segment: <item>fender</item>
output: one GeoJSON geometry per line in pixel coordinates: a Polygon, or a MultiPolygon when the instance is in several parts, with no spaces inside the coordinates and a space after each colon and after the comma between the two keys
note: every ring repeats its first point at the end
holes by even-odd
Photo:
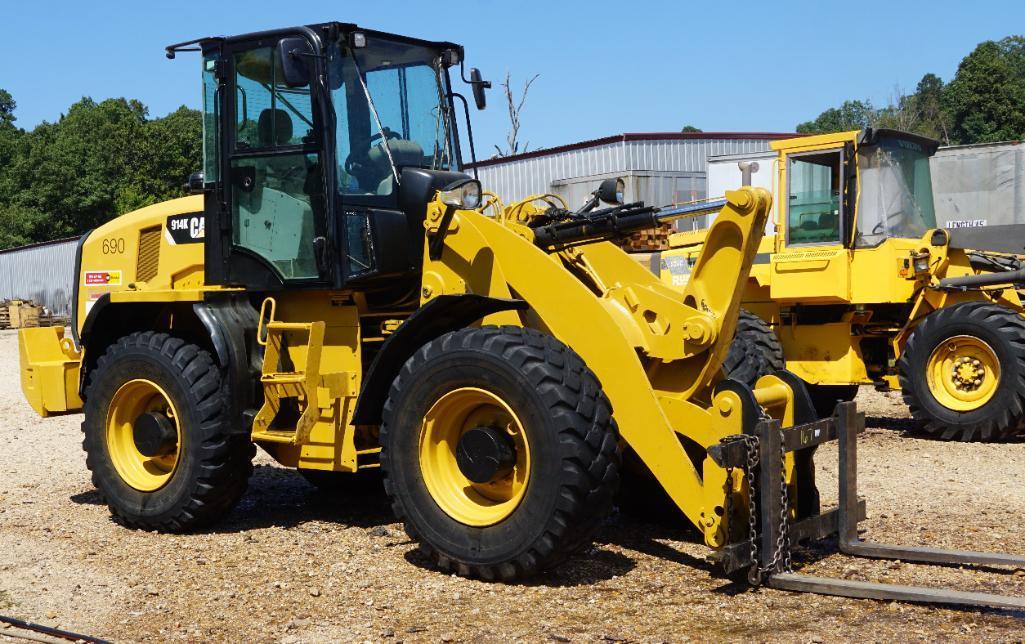
{"type": "Polygon", "coordinates": [[[209,333],[216,357],[227,378],[230,404],[229,414],[238,421],[235,425],[239,432],[248,434],[251,430],[251,421],[262,401],[262,390],[260,386],[261,354],[257,350],[256,335],[259,317],[257,312],[243,296],[228,295],[221,297],[208,297],[206,301],[192,305],[196,316],[209,333]]]}
{"type": "Polygon", "coordinates": [[[381,412],[392,382],[405,362],[425,343],[448,332],[463,328],[488,315],[502,311],[528,309],[528,303],[520,299],[498,298],[469,293],[465,294],[444,294],[431,299],[406,319],[384,343],[366,373],[351,423],[355,425],[375,425],[381,423],[381,412]]]}

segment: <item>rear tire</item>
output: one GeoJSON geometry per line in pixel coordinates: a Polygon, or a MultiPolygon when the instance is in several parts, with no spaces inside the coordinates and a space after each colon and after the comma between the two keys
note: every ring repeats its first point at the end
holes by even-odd
{"type": "Polygon", "coordinates": [[[144,332],[123,337],[108,348],[90,375],[82,426],[88,468],[92,473],[92,482],[105,500],[115,520],[128,527],[173,532],[192,530],[219,519],[238,502],[248,484],[255,448],[246,435],[235,432],[229,423],[227,397],[218,367],[207,351],[164,333],[144,332]],[[161,419],[161,423],[176,430],[175,446],[160,446],[161,454],[150,457],[141,452],[158,449],[132,440],[140,415],[135,415],[141,408],[161,419]]]}
{"type": "Polygon", "coordinates": [[[757,380],[762,376],[777,372],[785,368],[785,364],[782,347],[776,335],[765,321],[749,311],[741,309],[734,338],[723,364],[727,377],[740,381],[750,386],[754,386],[757,380]]]}
{"type": "Polygon", "coordinates": [[[928,315],[911,334],[898,364],[899,379],[905,403],[909,406],[912,416],[921,423],[923,430],[943,440],[981,441],[986,442],[1001,440],[1019,431],[1025,418],[1025,320],[1019,314],[999,306],[982,302],[969,302],[938,310],[928,315]]]}
{"type": "Polygon", "coordinates": [[[542,332],[516,327],[485,327],[448,333],[424,345],[404,365],[392,386],[383,410],[381,466],[394,511],[412,540],[420,541],[421,551],[443,570],[487,580],[515,581],[551,567],[588,544],[611,507],[619,480],[618,434],[608,401],[594,375],[570,348],[542,332]],[[456,460],[467,434],[505,430],[513,450],[509,474],[472,484],[471,472],[456,460]]]}

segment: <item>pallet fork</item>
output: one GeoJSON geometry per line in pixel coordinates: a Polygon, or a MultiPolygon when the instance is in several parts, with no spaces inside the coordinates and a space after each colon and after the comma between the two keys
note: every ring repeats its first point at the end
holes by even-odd
{"type": "MultiPolygon", "coordinates": [[[[776,589],[847,597],[959,606],[973,606],[1025,610],[1025,598],[938,588],[867,582],[794,573],[788,568],[790,542],[813,541],[837,535],[840,552],[852,556],[879,559],[891,559],[912,563],[1025,567],[1025,556],[894,545],[860,540],[857,523],[865,518],[865,503],[857,497],[857,436],[865,427],[865,415],[857,411],[855,403],[849,402],[837,406],[834,417],[783,429],[777,420],[761,420],[755,428],[759,464],[752,480],[756,481],[757,514],[761,527],[757,535],[757,558],[752,562],[752,542],[745,540],[731,543],[720,551],[718,560],[728,574],[752,567],[749,579],[754,583],[761,582],[776,589]],[[831,440],[839,440],[839,507],[791,522],[779,518],[788,515],[783,506],[787,501],[783,489],[783,454],[814,447],[831,440]]],[[[708,449],[710,457],[724,468],[747,468],[749,446],[753,443],[749,436],[730,439],[708,449]]]]}

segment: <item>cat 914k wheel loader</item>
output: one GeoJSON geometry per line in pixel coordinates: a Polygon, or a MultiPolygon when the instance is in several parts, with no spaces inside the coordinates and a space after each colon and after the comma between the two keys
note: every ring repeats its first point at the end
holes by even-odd
{"type": "MultiPolygon", "coordinates": [[[[779,573],[789,546],[756,549],[757,521],[785,528],[796,541],[837,531],[838,513],[819,513],[812,457],[816,444],[837,436],[834,420],[806,425],[810,404],[801,382],[786,372],[763,377],[752,387],[723,378],[721,366],[737,321],[740,299],[772,200],[765,190],[746,188],[728,194],[682,298],[606,240],[686,214],[622,202],[617,182],[606,182],[586,207],[574,212],[531,199],[485,216],[480,183],[462,172],[451,69],[462,71],[463,48],[332,23],[225,38],[206,38],[169,47],[167,51],[200,50],[204,88],[204,174],[196,194],[124,215],[83,236],[78,254],[74,320],[69,338],[56,329],[28,329],[20,337],[23,391],[42,415],[82,409],[87,466],[116,520],[132,528],[187,531],[220,519],[245,491],[255,445],[285,466],[313,473],[381,474],[395,514],[438,566],[461,575],[512,581],[553,566],[587,544],[613,503],[623,452],[629,452],[733,570],[779,573]],[[775,518],[754,520],[758,498],[776,497],[775,518]],[[737,455],[767,448],[759,467],[737,455]]],[[[469,80],[478,107],[483,107],[485,81],[472,69],[469,80]]]]}

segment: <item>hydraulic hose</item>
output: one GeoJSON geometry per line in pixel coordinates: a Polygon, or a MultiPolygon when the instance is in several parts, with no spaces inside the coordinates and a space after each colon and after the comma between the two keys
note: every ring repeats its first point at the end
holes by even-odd
{"type": "Polygon", "coordinates": [[[663,224],[687,217],[720,211],[726,203],[725,198],[702,203],[660,208],[650,207],[639,204],[632,204],[596,211],[585,217],[546,225],[534,229],[535,244],[544,248],[606,239],[641,230],[655,228],[663,224]]]}
{"type": "Polygon", "coordinates": [[[937,286],[942,289],[965,289],[974,287],[993,286],[1005,284],[1018,284],[1025,283],[1025,268],[1012,271],[997,272],[957,277],[943,278],[937,286]]]}

